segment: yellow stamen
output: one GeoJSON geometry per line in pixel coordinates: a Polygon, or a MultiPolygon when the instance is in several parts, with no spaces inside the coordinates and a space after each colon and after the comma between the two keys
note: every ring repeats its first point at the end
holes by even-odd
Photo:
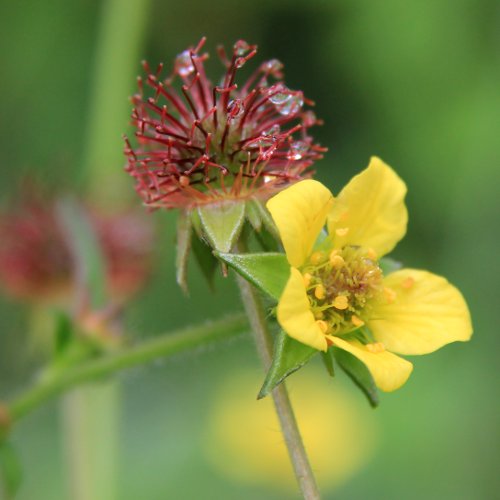
{"type": "Polygon", "coordinates": [[[311,264],[316,265],[320,264],[320,263],[323,259],[323,252],[318,251],[316,252],[315,252],[311,255],[310,260],[311,264]]]}
{"type": "Polygon", "coordinates": [[[375,343],[371,343],[366,345],[367,350],[370,352],[375,354],[384,352],[385,351],[385,347],[383,343],[379,342],[375,343]]]}
{"type": "Polygon", "coordinates": [[[317,320],[316,323],[320,329],[321,329],[322,333],[326,334],[327,333],[329,328],[327,323],[325,321],[321,320],[317,320]]]}
{"type": "Polygon", "coordinates": [[[329,260],[331,265],[335,268],[339,268],[345,265],[345,261],[344,261],[343,257],[333,252],[336,252],[334,251],[331,252],[329,260]]]}
{"type": "Polygon", "coordinates": [[[346,296],[340,295],[335,298],[333,302],[333,306],[337,309],[342,310],[347,309],[348,305],[348,299],[346,296]]]}
{"type": "Polygon", "coordinates": [[[326,291],[323,285],[321,284],[320,284],[316,286],[314,292],[315,297],[320,300],[324,299],[326,295],[326,291]]]}
{"type": "Polygon", "coordinates": [[[339,228],[334,232],[340,237],[347,235],[348,231],[349,233],[349,228],[339,228]]]}
{"type": "Polygon", "coordinates": [[[388,303],[393,303],[395,300],[397,296],[396,292],[392,289],[387,287],[385,288],[384,289],[384,293],[386,297],[388,303]]]}
{"type": "Polygon", "coordinates": [[[401,283],[401,287],[405,289],[409,289],[413,286],[415,282],[414,278],[410,277],[408,277],[401,283]]]}
{"type": "Polygon", "coordinates": [[[367,257],[372,260],[375,261],[377,260],[377,255],[373,248],[369,248],[367,252],[367,257]]]}
{"type": "Polygon", "coordinates": [[[309,273],[306,273],[303,275],[304,285],[307,289],[311,283],[312,277],[313,276],[309,273]]]}
{"type": "Polygon", "coordinates": [[[364,325],[364,321],[360,319],[360,318],[355,315],[352,315],[351,320],[354,326],[359,327],[363,325],[364,325]]]}

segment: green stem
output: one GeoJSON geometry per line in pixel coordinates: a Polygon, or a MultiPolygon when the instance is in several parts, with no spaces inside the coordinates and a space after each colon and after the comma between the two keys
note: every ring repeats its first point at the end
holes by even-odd
{"type": "Polygon", "coordinates": [[[37,383],[7,405],[9,416],[13,423],[30,413],[48,400],[80,384],[101,379],[124,369],[150,362],[156,359],[167,357],[211,342],[228,339],[248,330],[248,323],[244,315],[236,315],[226,319],[184,329],[159,336],[123,351],[108,355],[98,359],[85,362],[75,367],[68,369],[49,379],[42,378],[37,383]]]}
{"type": "Polygon", "coordinates": [[[128,98],[133,92],[133,88],[145,37],[151,0],[107,0],[102,3],[101,20],[96,47],[95,60],[92,76],[86,138],[82,168],[83,175],[87,178],[85,183],[91,194],[103,203],[111,201],[115,204],[123,200],[127,193],[133,193],[130,189],[130,181],[121,168],[124,162],[122,135],[129,120],[129,111],[128,98]],[[110,201],[110,185],[113,193],[110,201]]]}
{"type": "MultiPolygon", "coordinates": [[[[294,471],[303,495],[306,500],[316,500],[320,498],[319,491],[301,437],[285,384],[283,381],[279,386],[275,388],[272,394],[275,406],[294,471]]],[[[258,352],[266,370],[270,367],[272,359],[273,343],[268,327],[262,302],[255,288],[241,276],[237,276],[237,280],[246,312],[253,330],[258,352]]]]}

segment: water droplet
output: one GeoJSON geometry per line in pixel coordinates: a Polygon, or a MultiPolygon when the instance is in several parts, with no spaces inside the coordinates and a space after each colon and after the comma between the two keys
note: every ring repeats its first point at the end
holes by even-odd
{"type": "Polygon", "coordinates": [[[283,68],[284,66],[282,62],[277,59],[272,59],[264,63],[264,69],[273,74],[280,72],[283,68]]]}
{"type": "Polygon", "coordinates": [[[272,94],[269,98],[270,102],[271,102],[277,106],[282,105],[288,101],[292,96],[288,91],[279,91],[277,92],[272,94]]]}
{"type": "Polygon", "coordinates": [[[250,46],[246,41],[242,40],[238,40],[234,45],[234,51],[235,55],[239,56],[243,56],[250,50],[250,46]]]}
{"type": "Polygon", "coordinates": [[[176,57],[175,64],[175,69],[178,74],[183,77],[187,76],[195,71],[195,68],[191,59],[191,55],[189,50],[185,50],[180,54],[176,57]]]}
{"type": "Polygon", "coordinates": [[[282,115],[287,116],[295,114],[302,108],[304,102],[302,92],[298,92],[294,94],[291,94],[287,100],[280,104],[276,106],[278,111],[282,115]]]}
{"type": "Polygon", "coordinates": [[[290,145],[290,149],[287,158],[291,160],[300,160],[309,149],[309,145],[307,142],[298,140],[294,142],[290,145]]]}

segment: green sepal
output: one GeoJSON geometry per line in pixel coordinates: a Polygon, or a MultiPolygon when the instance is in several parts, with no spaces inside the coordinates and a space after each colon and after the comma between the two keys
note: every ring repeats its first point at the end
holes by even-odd
{"type": "Polygon", "coordinates": [[[334,377],[335,375],[334,363],[333,358],[334,360],[333,352],[330,348],[325,352],[321,351],[321,356],[325,367],[328,373],[331,377],[334,377]]]}
{"type": "Polygon", "coordinates": [[[388,257],[384,257],[379,260],[379,266],[381,269],[384,275],[387,275],[402,268],[402,263],[388,257]]]}
{"type": "Polygon", "coordinates": [[[285,332],[281,331],[277,335],[274,347],[273,359],[262,387],[257,397],[259,400],[266,396],[287,377],[301,368],[318,352],[318,350],[297,341],[288,336],[285,332]]]}
{"type": "Polygon", "coordinates": [[[191,246],[191,240],[192,226],[190,214],[182,210],[178,215],[177,226],[176,257],[176,280],[178,284],[185,293],[188,294],[187,273],[187,266],[189,254],[191,246]]]}
{"type": "Polygon", "coordinates": [[[279,232],[276,225],[269,212],[265,207],[263,203],[258,200],[249,200],[248,204],[252,204],[252,207],[258,215],[267,231],[277,240],[280,240],[279,232]]]}
{"type": "Polygon", "coordinates": [[[222,252],[229,252],[237,241],[245,219],[245,204],[232,201],[224,201],[198,207],[198,211],[203,231],[211,246],[216,250],[222,252]]]}
{"type": "Polygon", "coordinates": [[[92,308],[100,308],[105,304],[106,296],[106,268],[98,238],[88,215],[80,204],[71,197],[60,201],[58,205],[58,217],[75,263],[75,266],[79,273],[79,280],[88,296],[92,308]]]}
{"type": "Polygon", "coordinates": [[[276,253],[236,254],[214,252],[214,254],[260,290],[278,301],[290,276],[290,266],[284,254],[276,253]]]}
{"type": "Polygon", "coordinates": [[[260,232],[262,228],[262,221],[261,217],[260,212],[256,206],[254,200],[249,200],[245,205],[245,211],[246,217],[249,222],[255,231],[260,232]]]}
{"type": "Polygon", "coordinates": [[[23,477],[23,473],[20,461],[16,451],[9,442],[0,443],[0,498],[13,499],[17,493],[22,482],[23,477]]]}
{"type": "Polygon", "coordinates": [[[209,246],[194,233],[193,233],[191,242],[192,252],[210,288],[214,290],[214,283],[215,273],[220,264],[214,256],[209,246]]]}
{"type": "Polygon", "coordinates": [[[375,408],[379,405],[378,391],[372,376],[364,364],[353,355],[341,349],[333,347],[333,353],[336,361],[343,370],[363,392],[367,398],[371,406],[375,408]]]}

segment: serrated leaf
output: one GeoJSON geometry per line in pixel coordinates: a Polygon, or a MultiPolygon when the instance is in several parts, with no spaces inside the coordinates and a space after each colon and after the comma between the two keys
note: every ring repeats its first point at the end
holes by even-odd
{"type": "Polygon", "coordinates": [[[215,252],[215,255],[225,262],[232,268],[259,289],[278,301],[290,275],[290,266],[284,254],[276,253],[236,254],[215,252]]]}
{"type": "Polygon", "coordinates": [[[387,275],[402,268],[402,263],[399,262],[391,258],[387,257],[383,257],[383,258],[379,260],[379,265],[384,275],[387,275]]]}
{"type": "Polygon", "coordinates": [[[335,377],[335,372],[333,358],[333,353],[331,349],[329,349],[325,352],[321,351],[321,356],[325,367],[328,373],[331,377],[335,377]]]}
{"type": "Polygon", "coordinates": [[[363,392],[367,398],[371,406],[375,407],[379,405],[378,391],[374,381],[369,371],[363,363],[351,354],[338,348],[332,347],[335,359],[339,365],[343,370],[363,392]]]}
{"type": "Polygon", "coordinates": [[[191,236],[192,230],[190,214],[182,211],[178,215],[177,226],[176,257],[176,280],[178,284],[185,293],[188,294],[187,273],[187,265],[191,243],[191,236]]]}
{"type": "Polygon", "coordinates": [[[14,498],[22,482],[23,474],[19,458],[15,450],[10,443],[6,442],[0,444],[0,493],[3,493],[0,498],[10,499],[14,498]]]}
{"type": "Polygon", "coordinates": [[[96,233],[88,215],[80,205],[71,197],[60,201],[57,208],[58,218],[60,222],[72,255],[78,275],[77,280],[88,294],[92,307],[97,308],[104,306],[106,296],[106,271],[101,249],[96,233]]]}
{"type": "Polygon", "coordinates": [[[221,202],[198,207],[198,212],[203,230],[209,242],[213,248],[221,252],[229,252],[237,241],[239,235],[245,219],[245,204],[232,201],[223,201],[221,202]]]}
{"type": "Polygon", "coordinates": [[[311,347],[301,343],[291,338],[285,332],[280,331],[276,338],[272,363],[262,387],[258,395],[258,399],[261,399],[267,395],[287,377],[302,367],[319,351],[311,347]]]}
{"type": "Polygon", "coordinates": [[[193,254],[201,271],[208,283],[208,284],[212,290],[214,287],[214,281],[215,273],[219,265],[219,261],[214,256],[209,246],[199,239],[197,235],[193,232],[191,245],[193,254]]]}

